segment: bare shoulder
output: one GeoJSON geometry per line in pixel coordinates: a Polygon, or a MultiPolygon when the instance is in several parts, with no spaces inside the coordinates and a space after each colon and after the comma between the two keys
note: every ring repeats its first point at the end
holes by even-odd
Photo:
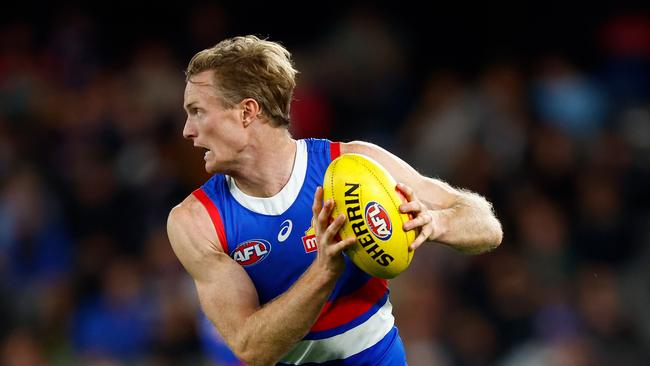
{"type": "Polygon", "coordinates": [[[422,178],[420,174],[406,162],[389,151],[378,145],[369,142],[361,141],[353,141],[345,143],[341,143],[341,154],[350,153],[360,154],[372,158],[384,167],[400,182],[412,185],[422,178]]]}
{"type": "Polygon", "coordinates": [[[354,153],[366,155],[372,155],[383,152],[388,152],[380,146],[369,142],[361,141],[357,140],[357,141],[344,142],[340,143],[341,154],[348,153],[354,153]]]}
{"type": "Polygon", "coordinates": [[[361,141],[354,141],[341,144],[341,153],[355,153],[364,155],[373,159],[383,166],[397,181],[405,184],[412,188],[417,194],[421,198],[425,200],[435,207],[449,207],[457,198],[460,192],[441,180],[420,174],[416,169],[396,155],[378,145],[372,143],[361,141]]]}
{"type": "Polygon", "coordinates": [[[190,195],[170,211],[167,224],[168,230],[180,233],[184,232],[189,235],[202,237],[210,241],[217,241],[213,244],[217,244],[215,247],[216,250],[221,250],[216,233],[208,213],[202,203],[194,196],[190,195]]]}
{"type": "Polygon", "coordinates": [[[402,169],[407,170],[411,173],[417,173],[410,165],[394,154],[380,146],[369,142],[361,141],[352,141],[340,144],[341,154],[348,153],[353,153],[365,155],[377,161],[389,170],[398,169],[402,169]]]}
{"type": "Polygon", "coordinates": [[[222,249],[214,227],[207,211],[200,201],[192,195],[190,195],[178,205],[170,211],[167,222],[167,231],[170,243],[174,251],[178,258],[190,274],[195,278],[209,259],[214,259],[226,256],[222,249]]]}

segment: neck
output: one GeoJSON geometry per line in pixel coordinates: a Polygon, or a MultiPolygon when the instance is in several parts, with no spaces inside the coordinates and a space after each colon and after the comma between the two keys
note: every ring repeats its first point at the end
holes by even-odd
{"type": "Polygon", "coordinates": [[[271,197],[280,192],[287,183],[292,173],[297,147],[296,142],[285,128],[273,128],[262,133],[251,136],[252,140],[243,153],[238,168],[228,173],[235,181],[239,189],[249,195],[257,197],[271,197]]]}

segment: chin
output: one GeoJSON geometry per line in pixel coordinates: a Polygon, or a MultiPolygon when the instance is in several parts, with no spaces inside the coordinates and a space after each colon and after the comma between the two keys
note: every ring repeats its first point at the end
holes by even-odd
{"type": "Polygon", "coordinates": [[[206,172],[210,174],[214,174],[217,172],[216,169],[216,168],[213,163],[209,162],[206,162],[204,167],[206,172]]]}
{"type": "Polygon", "coordinates": [[[209,174],[211,175],[219,173],[224,173],[223,169],[220,169],[219,165],[212,161],[208,162],[205,162],[205,171],[209,174]]]}

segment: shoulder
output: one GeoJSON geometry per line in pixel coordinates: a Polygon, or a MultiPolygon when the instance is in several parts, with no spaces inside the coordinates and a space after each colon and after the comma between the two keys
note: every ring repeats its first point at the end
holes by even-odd
{"type": "Polygon", "coordinates": [[[216,274],[224,268],[230,268],[223,265],[234,263],[222,248],[218,236],[209,216],[201,201],[192,194],[170,211],[167,222],[167,232],[172,249],[181,263],[194,280],[203,283],[214,282],[216,274]]]}
{"type": "Polygon", "coordinates": [[[190,221],[196,220],[203,221],[200,219],[204,218],[209,219],[209,218],[203,207],[202,203],[196,198],[194,194],[190,194],[180,203],[171,209],[168,218],[168,225],[170,222],[175,223],[187,223],[190,221]]]}
{"type": "Polygon", "coordinates": [[[340,147],[340,154],[353,153],[367,155],[371,157],[378,154],[384,153],[388,153],[388,151],[375,144],[369,142],[356,140],[358,141],[342,142],[339,143],[340,147]]]}
{"type": "Polygon", "coordinates": [[[427,189],[432,179],[421,174],[414,168],[404,160],[382,147],[372,143],[363,141],[353,141],[340,144],[341,154],[350,153],[360,154],[371,158],[377,162],[382,166],[394,177],[396,181],[407,185],[419,192],[427,189]]]}
{"type": "Polygon", "coordinates": [[[190,195],[171,210],[168,216],[167,225],[167,230],[170,242],[177,255],[179,251],[204,252],[223,252],[217,235],[207,211],[201,202],[194,195],[190,195]]]}
{"type": "Polygon", "coordinates": [[[378,145],[369,142],[361,141],[350,141],[352,142],[340,143],[340,154],[352,153],[359,154],[372,158],[383,166],[394,175],[401,175],[400,173],[415,175],[419,175],[410,165],[400,158],[389,151],[378,145]]]}
{"type": "Polygon", "coordinates": [[[340,143],[340,154],[351,153],[362,154],[383,163],[387,161],[399,162],[405,164],[400,158],[388,150],[376,144],[369,142],[358,140],[340,143]]]}

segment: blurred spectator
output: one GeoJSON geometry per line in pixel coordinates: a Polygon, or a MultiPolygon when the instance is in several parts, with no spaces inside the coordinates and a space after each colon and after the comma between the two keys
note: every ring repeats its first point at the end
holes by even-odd
{"type": "Polygon", "coordinates": [[[0,216],[2,224],[0,228],[0,256],[4,257],[3,280],[10,286],[16,288],[24,286],[26,281],[33,284],[45,279],[52,279],[66,274],[71,263],[71,242],[56,199],[43,187],[41,178],[39,178],[32,167],[23,166],[16,169],[12,175],[8,177],[0,191],[0,216]]]}
{"type": "Polygon", "coordinates": [[[141,355],[141,350],[150,347],[152,340],[154,328],[152,327],[155,314],[152,313],[153,305],[141,290],[141,276],[137,267],[132,260],[124,259],[116,259],[106,268],[102,282],[102,291],[95,296],[90,296],[84,299],[75,315],[72,329],[76,348],[83,358],[108,357],[114,357],[126,362],[136,361],[141,355]]]}
{"type": "Polygon", "coordinates": [[[617,277],[608,266],[593,265],[582,267],[577,280],[577,307],[580,312],[581,319],[597,351],[598,358],[605,364],[641,365],[641,349],[633,329],[630,325],[630,320],[622,311],[619,286],[617,277]]]}
{"type": "Polygon", "coordinates": [[[454,356],[454,364],[461,365],[488,365],[492,363],[498,352],[499,342],[496,331],[492,323],[477,311],[472,309],[462,308],[457,308],[452,311],[448,320],[447,328],[450,346],[454,356]]]}
{"type": "Polygon", "coordinates": [[[598,31],[597,37],[606,60],[602,66],[603,79],[607,82],[610,93],[619,108],[625,108],[646,103],[650,97],[650,15],[646,13],[627,12],[613,17],[603,24],[598,31]]]}
{"type": "Polygon", "coordinates": [[[294,138],[306,138],[310,137],[331,138],[334,127],[333,112],[331,104],[326,95],[323,87],[312,73],[314,73],[314,64],[316,61],[306,55],[299,54],[293,56],[296,61],[298,70],[302,71],[299,75],[298,80],[298,84],[294,92],[293,101],[290,111],[291,115],[291,122],[290,129],[294,138]]]}
{"type": "Polygon", "coordinates": [[[395,144],[391,136],[409,103],[409,80],[406,68],[408,41],[400,37],[399,32],[381,12],[372,7],[362,6],[354,6],[337,20],[329,31],[321,47],[317,52],[317,62],[313,71],[318,73],[313,76],[320,79],[337,105],[337,136],[346,139],[368,139],[385,143],[389,148],[395,144]]]}
{"type": "Polygon", "coordinates": [[[477,112],[471,105],[471,101],[457,75],[450,71],[442,71],[435,74],[427,81],[423,94],[412,115],[404,140],[411,144],[410,149],[415,168],[425,173],[434,173],[442,178],[448,178],[455,159],[471,141],[473,125],[476,121],[471,115],[477,112]]]}
{"type": "Polygon", "coordinates": [[[542,62],[538,73],[539,77],[534,86],[534,104],[540,119],[544,122],[557,127],[565,133],[577,138],[591,137],[603,127],[608,115],[608,100],[600,85],[596,82],[582,75],[566,60],[560,57],[548,57],[542,62]]]}
{"type": "Polygon", "coordinates": [[[608,365],[598,359],[593,347],[583,339],[579,338],[567,338],[545,344],[532,343],[516,349],[514,353],[498,364],[501,366],[542,366],[547,365],[570,366],[591,366],[608,365]]]}
{"type": "Polygon", "coordinates": [[[521,74],[516,65],[504,62],[493,64],[486,68],[480,79],[477,87],[465,86],[459,75],[447,70],[441,70],[434,73],[427,83],[422,97],[411,115],[404,139],[405,143],[411,144],[410,149],[416,166],[426,172],[432,172],[444,178],[453,176],[466,177],[470,174],[483,174],[483,183],[464,180],[462,184],[480,192],[487,193],[486,186],[493,180],[498,180],[515,172],[522,162],[526,140],[527,120],[524,103],[525,91],[521,74]]]}
{"type": "Polygon", "coordinates": [[[650,305],[650,293],[648,284],[650,280],[650,266],[648,266],[650,259],[650,234],[648,217],[646,217],[645,232],[639,236],[638,240],[644,244],[641,253],[632,261],[631,265],[624,269],[621,279],[621,290],[620,294],[621,310],[629,319],[629,324],[633,329],[634,334],[637,334],[641,343],[639,348],[642,352],[642,359],[650,359],[650,314],[647,310],[650,305]]]}
{"type": "MultiPolygon", "coordinates": [[[[403,339],[409,365],[418,366],[423,365],[440,366],[452,365],[449,353],[441,344],[444,326],[443,315],[448,311],[447,299],[448,291],[440,280],[433,276],[433,268],[424,265],[419,258],[421,265],[415,264],[401,276],[393,281],[391,285],[395,289],[392,295],[395,309],[395,315],[400,334],[403,339]],[[408,304],[418,304],[416,307],[408,304]]],[[[423,251],[422,256],[430,254],[423,251]]]]}
{"type": "Polygon", "coordinates": [[[543,193],[551,196],[559,202],[570,202],[575,195],[574,178],[575,171],[579,163],[579,148],[574,140],[566,133],[560,129],[549,126],[537,126],[533,129],[531,140],[529,144],[530,160],[526,174],[543,193]]]}
{"type": "Polygon", "coordinates": [[[0,360],[2,365],[11,366],[46,366],[50,364],[46,360],[38,342],[34,337],[34,336],[24,329],[17,329],[9,334],[0,351],[2,352],[0,360]]]}

